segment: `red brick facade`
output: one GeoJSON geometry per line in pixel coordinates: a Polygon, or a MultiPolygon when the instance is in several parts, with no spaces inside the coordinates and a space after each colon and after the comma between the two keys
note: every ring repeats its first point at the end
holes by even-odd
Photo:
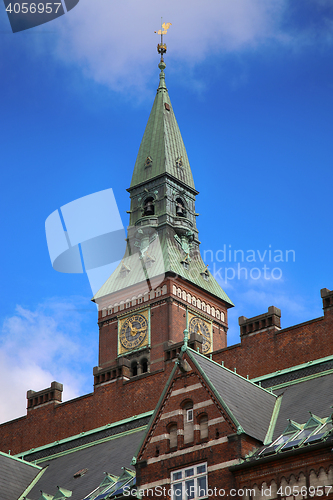
{"type": "MultiPolygon", "coordinates": [[[[150,490],[149,498],[159,498],[159,488],[165,488],[163,498],[170,498],[169,491],[172,486],[170,479],[173,472],[197,464],[206,464],[207,472],[208,488],[212,485],[218,490],[225,490],[226,494],[237,486],[233,474],[229,471],[229,467],[238,463],[239,457],[244,456],[259,445],[258,441],[248,436],[237,434],[237,428],[200,375],[195,369],[192,362],[185,356],[185,362],[189,363],[188,372],[183,373],[178,369],[159,408],[149,432],[137,458],[136,470],[138,482],[142,490],[150,490]],[[186,406],[193,408],[193,438],[185,442],[186,406]],[[177,445],[170,449],[170,428],[173,424],[177,426],[177,445]],[[200,423],[205,416],[208,423],[208,433],[201,437],[200,423]]],[[[212,499],[220,496],[212,495],[212,499]]]]}
{"type": "MultiPolygon", "coordinates": [[[[50,401],[26,410],[28,415],[0,425],[0,445],[3,452],[17,453],[58,440],[154,409],[172,368],[173,360],[179,351],[186,323],[185,310],[187,306],[194,310],[194,306],[172,293],[172,287],[176,281],[171,278],[168,282],[168,293],[147,302],[151,306],[152,332],[152,344],[150,372],[130,379],[129,366],[124,366],[119,362],[108,370],[104,370],[104,379],[97,382],[92,393],[68,402],[50,401]]],[[[323,317],[283,330],[265,330],[242,337],[241,344],[218,350],[212,357],[217,362],[224,361],[226,368],[235,369],[244,376],[249,374],[250,378],[327,356],[333,353],[333,310],[328,306],[323,317]]],[[[101,358],[106,362],[115,354],[117,314],[103,318],[99,315],[101,344],[108,354],[101,353],[101,358]],[[113,344],[111,338],[115,339],[113,344]]],[[[225,322],[213,320],[214,333],[215,344],[225,342],[224,326],[227,316],[225,311],[225,322]]],[[[195,294],[208,302],[210,298],[201,291],[195,294]]],[[[222,310],[222,304],[212,297],[210,302],[222,310]]],[[[180,287],[193,293],[192,287],[180,283],[180,287]]],[[[131,306],[128,310],[135,310],[138,306],[131,306]]]]}

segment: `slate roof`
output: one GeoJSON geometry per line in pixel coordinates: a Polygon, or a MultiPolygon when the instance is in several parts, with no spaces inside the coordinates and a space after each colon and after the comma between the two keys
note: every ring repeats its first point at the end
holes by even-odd
{"type": "Polygon", "coordinates": [[[42,467],[37,466],[24,461],[1,452],[0,453],[0,500],[18,500],[24,493],[28,494],[34,483],[43,473],[42,467]]]}
{"type": "Polygon", "coordinates": [[[258,377],[251,380],[255,382],[261,381],[261,387],[267,388],[274,387],[279,385],[288,383],[298,379],[303,378],[309,377],[320,373],[326,371],[333,371],[333,356],[328,356],[327,358],[323,358],[318,360],[311,361],[297,366],[282,370],[266,375],[262,377],[258,377]]]}
{"type": "Polygon", "coordinates": [[[211,360],[205,356],[190,349],[187,350],[190,357],[195,363],[222,403],[229,411],[230,416],[241,426],[245,433],[263,442],[269,428],[276,402],[276,396],[246,379],[211,360]]]}
{"type": "Polygon", "coordinates": [[[173,110],[165,83],[165,75],[163,70],[160,74],[160,80],[158,89],[143,137],[139,150],[133,173],[131,184],[131,188],[142,183],[164,174],[169,174],[193,189],[195,190],[193,178],[184,144],[173,110]],[[176,167],[176,159],[182,157],[182,168],[176,167]],[[145,162],[148,156],[152,159],[152,164],[148,167],[145,166],[145,162]]]}
{"type": "Polygon", "coordinates": [[[318,376],[315,378],[301,382],[296,382],[286,387],[279,389],[273,391],[278,395],[283,394],[282,401],[273,435],[273,439],[279,436],[284,431],[288,424],[288,418],[300,423],[308,421],[310,411],[321,418],[328,417],[332,414],[333,396],[333,374],[318,376]]]}
{"type": "Polygon", "coordinates": [[[81,500],[90,493],[101,483],[105,476],[104,472],[120,476],[122,472],[122,467],[128,467],[146,429],[139,428],[126,433],[122,433],[115,436],[109,436],[106,441],[98,444],[90,443],[83,447],[73,448],[62,453],[47,458],[43,458],[39,465],[43,466],[49,465],[45,473],[29,494],[29,499],[34,500],[38,500],[40,494],[40,490],[51,495],[55,495],[57,491],[57,485],[73,492],[71,500],[81,500]],[[74,478],[74,474],[85,469],[89,469],[81,476],[74,478]]]}

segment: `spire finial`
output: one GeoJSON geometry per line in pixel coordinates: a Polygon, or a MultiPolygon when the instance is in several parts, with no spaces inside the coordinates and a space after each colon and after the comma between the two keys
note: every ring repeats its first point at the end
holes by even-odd
{"type": "Polygon", "coordinates": [[[186,328],[183,333],[184,333],[184,342],[181,348],[181,349],[184,353],[187,349],[188,345],[188,329],[186,328]]]}
{"type": "Polygon", "coordinates": [[[164,54],[165,54],[167,50],[167,46],[163,42],[163,35],[167,34],[167,31],[172,24],[173,23],[162,23],[162,16],[161,18],[161,29],[154,33],[161,35],[161,41],[162,42],[157,45],[157,50],[161,57],[159,65],[159,67],[162,71],[164,70],[166,66],[164,62],[163,55],[164,54]]]}

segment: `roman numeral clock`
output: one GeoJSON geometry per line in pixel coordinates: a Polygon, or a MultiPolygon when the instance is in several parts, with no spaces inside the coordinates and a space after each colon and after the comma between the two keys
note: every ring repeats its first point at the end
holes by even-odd
{"type": "Polygon", "coordinates": [[[118,319],[118,356],[135,350],[140,349],[149,345],[150,337],[150,319],[149,308],[133,314],[130,314],[118,319]]]}
{"type": "Polygon", "coordinates": [[[202,352],[205,354],[211,353],[213,349],[212,340],[212,323],[208,321],[202,317],[193,314],[189,312],[188,319],[188,324],[189,336],[190,336],[196,333],[202,336],[203,340],[202,348],[202,352]]]}

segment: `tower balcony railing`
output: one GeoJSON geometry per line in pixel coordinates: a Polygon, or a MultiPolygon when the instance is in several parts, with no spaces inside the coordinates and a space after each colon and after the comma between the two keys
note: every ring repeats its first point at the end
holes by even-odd
{"type": "Polygon", "coordinates": [[[135,226],[152,226],[157,227],[158,225],[158,217],[152,216],[145,216],[139,219],[135,222],[135,226]]]}
{"type": "Polygon", "coordinates": [[[182,217],[174,217],[173,220],[173,225],[179,227],[193,228],[193,224],[188,218],[182,217]]]}

